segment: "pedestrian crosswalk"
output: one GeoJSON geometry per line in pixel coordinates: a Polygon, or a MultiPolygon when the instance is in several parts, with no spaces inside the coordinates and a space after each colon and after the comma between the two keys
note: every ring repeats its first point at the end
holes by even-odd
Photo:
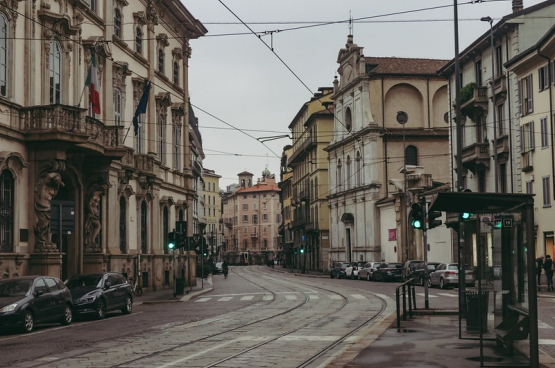
{"type": "MultiPolygon", "coordinates": [[[[308,294],[297,292],[287,292],[279,293],[275,296],[261,293],[245,294],[237,294],[219,295],[207,297],[203,297],[193,300],[198,303],[204,303],[211,300],[219,302],[229,302],[234,300],[243,301],[261,301],[271,301],[275,298],[291,301],[304,300],[307,294],[309,301],[317,301],[322,299],[333,300],[341,300],[345,298],[351,301],[364,301],[368,300],[368,296],[361,294],[354,294],[342,296],[338,294],[324,293],[317,293],[312,291],[308,294]]],[[[457,298],[459,294],[455,293],[440,292],[438,293],[429,293],[429,298],[457,298]]],[[[425,293],[416,293],[417,297],[425,298],[425,293]]],[[[377,297],[388,297],[388,296],[380,294],[376,294],[377,297]]]]}

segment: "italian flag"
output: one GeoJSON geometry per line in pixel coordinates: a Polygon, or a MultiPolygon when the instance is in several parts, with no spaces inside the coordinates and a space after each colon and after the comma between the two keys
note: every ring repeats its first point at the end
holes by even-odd
{"type": "Polygon", "coordinates": [[[90,98],[89,101],[92,107],[92,111],[96,114],[101,114],[100,105],[99,86],[98,77],[96,57],[94,50],[92,52],[92,58],[87,77],[86,82],[86,86],[89,87],[90,98]]]}

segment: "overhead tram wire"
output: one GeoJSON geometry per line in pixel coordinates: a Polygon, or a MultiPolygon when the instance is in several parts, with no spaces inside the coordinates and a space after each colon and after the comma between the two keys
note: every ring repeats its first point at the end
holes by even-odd
{"type": "MultiPolygon", "coordinates": [[[[182,101],[191,106],[217,120],[223,123],[244,134],[260,143],[264,146],[273,154],[277,157],[281,159],[281,156],[277,155],[270,147],[263,142],[261,142],[255,137],[236,127],[220,118],[193,104],[189,101],[182,101]]],[[[13,12],[43,27],[43,28],[55,31],[55,30],[20,12],[16,9],[6,7],[13,12]]],[[[151,85],[153,85],[166,92],[181,100],[183,96],[180,96],[169,90],[157,84],[150,80],[151,85]]],[[[83,48],[83,44],[78,41],[73,39],[70,37],[61,34],[59,35],[83,48]]],[[[141,78],[145,77],[136,72],[130,69],[127,69],[132,73],[136,75],[141,78]]],[[[103,59],[108,60],[113,63],[115,62],[112,57],[103,59]]],[[[102,42],[104,43],[112,42],[107,40],[102,42]]]]}

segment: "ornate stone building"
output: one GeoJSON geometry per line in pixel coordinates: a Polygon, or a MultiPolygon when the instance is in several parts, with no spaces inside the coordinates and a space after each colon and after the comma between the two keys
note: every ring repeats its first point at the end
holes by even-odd
{"type": "Polygon", "coordinates": [[[31,274],[47,274],[65,278],[75,274],[108,270],[123,272],[129,276],[138,277],[146,289],[172,288],[174,275],[185,275],[185,255],[174,261],[167,247],[167,234],[179,220],[192,235],[192,221],[188,205],[196,194],[192,188],[193,175],[188,150],[188,60],[191,55],[189,40],[203,36],[207,31],[181,3],[161,0],[115,1],[58,0],[28,1],[2,0],[0,4],[0,224],[0,278],[31,274]],[[131,121],[144,93],[147,98],[146,112],[138,115],[136,135],[131,121]],[[99,106],[89,99],[89,91],[98,90],[99,106]],[[86,88],[86,80],[91,80],[91,86],[86,88]]]}

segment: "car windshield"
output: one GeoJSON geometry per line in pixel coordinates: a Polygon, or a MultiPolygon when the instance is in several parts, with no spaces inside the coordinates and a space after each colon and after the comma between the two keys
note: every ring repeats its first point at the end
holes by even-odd
{"type": "Polygon", "coordinates": [[[94,288],[101,287],[102,281],[102,275],[90,275],[86,276],[73,277],[66,281],[66,285],[70,290],[83,287],[88,288],[94,288]]]}
{"type": "Polygon", "coordinates": [[[391,263],[387,265],[387,268],[400,268],[401,266],[399,264],[393,263],[391,263]]]}
{"type": "Polygon", "coordinates": [[[0,297],[22,296],[26,295],[30,288],[33,280],[27,279],[24,280],[16,280],[4,281],[0,282],[0,297]]]}
{"type": "Polygon", "coordinates": [[[437,265],[432,264],[428,264],[427,266],[429,270],[435,270],[437,266],[437,265]]]}
{"type": "Polygon", "coordinates": [[[454,264],[450,265],[446,268],[449,270],[456,270],[454,271],[458,270],[458,265],[454,264]]]}

